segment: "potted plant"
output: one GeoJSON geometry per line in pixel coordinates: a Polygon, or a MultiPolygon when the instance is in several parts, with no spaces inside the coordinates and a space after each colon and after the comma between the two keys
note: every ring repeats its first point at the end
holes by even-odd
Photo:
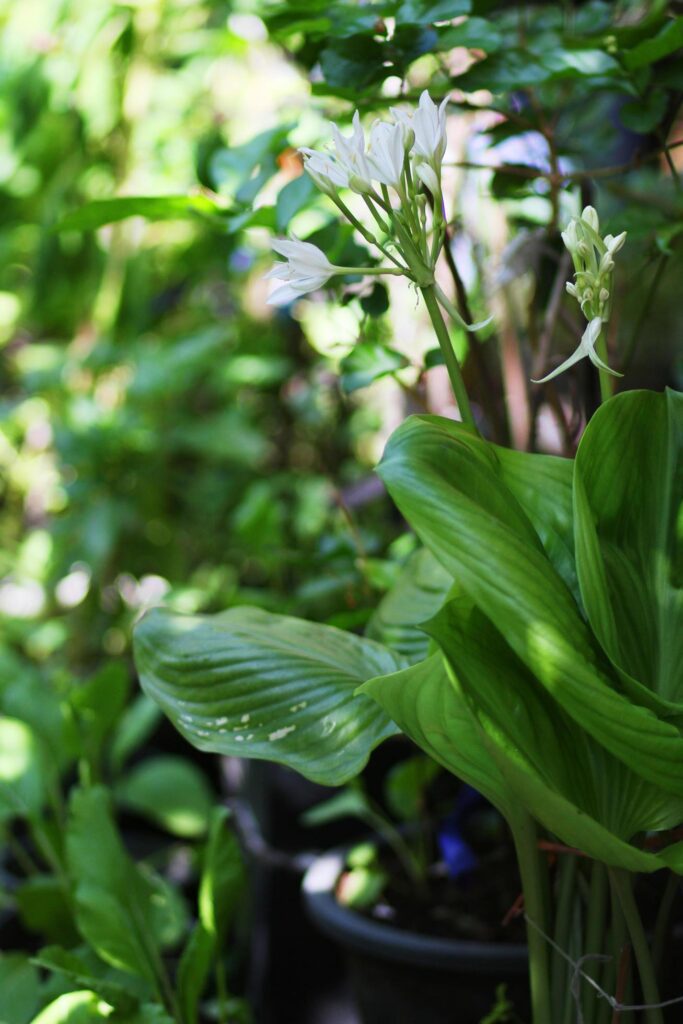
{"type": "Polygon", "coordinates": [[[308,174],[381,255],[381,264],[362,268],[333,265],[321,250],[297,239],[274,244],[287,261],[274,271],[282,301],[320,287],[333,275],[404,275],[424,297],[463,421],[427,415],[412,416],[391,436],[378,472],[400,511],[451,582],[431,615],[411,620],[429,637],[429,647],[413,662],[390,643],[250,608],[235,608],[215,616],[181,616],[161,608],[145,615],[136,629],[136,657],[142,685],[189,741],[200,749],[279,761],[322,783],[343,784],[360,772],[372,749],[399,729],[444,768],[486,796],[506,820],[513,838],[523,887],[533,1024],[581,1019],[597,1024],[618,1020],[662,1024],[669,1002],[680,1011],[681,994],[659,991],[658,960],[671,902],[665,893],[649,940],[637,896],[638,879],[656,872],[682,873],[683,845],[676,841],[683,808],[680,528],[683,399],[679,393],[635,391],[611,396],[614,372],[608,365],[606,330],[612,311],[615,262],[626,234],[601,236],[597,212],[587,206],[562,235],[575,269],[568,287],[588,322],[577,351],[543,381],[586,357],[598,368],[602,403],[585,430],[574,460],[511,450],[481,437],[444,316],[469,329],[434,278],[445,235],[440,169],[445,146],[445,111],[424,94],[417,109],[373,125],[368,148],[358,116],[350,139],[335,131],[336,153],[304,152],[308,174]],[[343,188],[360,194],[372,215],[372,226],[360,222],[343,199],[343,188]]]}

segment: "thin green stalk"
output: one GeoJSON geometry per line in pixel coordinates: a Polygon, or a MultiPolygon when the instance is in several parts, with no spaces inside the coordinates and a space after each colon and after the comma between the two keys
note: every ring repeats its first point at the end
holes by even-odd
{"type": "Polygon", "coordinates": [[[667,881],[658,912],[655,924],[652,947],[652,958],[656,972],[661,966],[670,924],[673,907],[679,889],[680,879],[677,875],[671,872],[667,881]]]}
{"type": "MultiPolygon", "coordinates": [[[[571,931],[573,920],[577,858],[571,854],[560,857],[557,873],[558,877],[557,907],[555,919],[554,940],[557,946],[569,954],[571,931]]],[[[556,951],[552,961],[552,983],[553,1019],[559,1022],[564,1021],[571,1012],[571,999],[569,999],[570,977],[568,963],[556,951]]]]}
{"type": "MultiPolygon", "coordinates": [[[[614,376],[599,368],[599,381],[601,401],[603,403],[607,401],[612,397],[614,388],[614,376]]],[[[596,343],[596,351],[598,355],[603,362],[607,363],[608,359],[607,345],[604,328],[603,328],[596,343]]]]}
{"type": "Polygon", "coordinates": [[[661,1001],[653,964],[647,940],[633,893],[631,876],[622,869],[611,868],[610,873],[610,882],[615,891],[621,907],[631,940],[639,972],[644,1001],[648,1008],[644,1011],[646,1024],[664,1024],[662,1009],[657,1006],[661,1001]]]}
{"type": "Polygon", "coordinates": [[[458,361],[454,351],[449,333],[441,313],[433,284],[421,289],[441,350],[462,420],[476,429],[476,424],[467,393],[458,361]]]}
{"type": "MultiPolygon", "coordinates": [[[[363,237],[368,243],[377,247],[389,259],[399,268],[404,269],[400,263],[382,242],[380,242],[352,212],[344,202],[336,195],[330,195],[330,197],[343,215],[363,237]]],[[[363,197],[377,220],[382,231],[386,233],[387,229],[385,225],[368,199],[363,197]]]]}
{"type": "Polygon", "coordinates": [[[547,941],[549,910],[549,896],[546,865],[538,846],[538,837],[535,822],[527,813],[520,809],[510,821],[519,865],[524,895],[525,911],[528,923],[527,933],[532,1012],[531,1024],[549,1024],[553,1021],[551,1001],[548,945],[547,941]]]}
{"type": "MultiPolygon", "coordinates": [[[[630,973],[631,949],[628,939],[628,934],[624,914],[611,878],[610,885],[612,912],[611,940],[613,961],[615,969],[615,996],[619,1003],[625,1004],[629,1003],[632,989],[630,973]]],[[[615,1008],[612,1015],[611,1024],[622,1024],[622,1015],[619,1009],[615,1008]]]]}
{"type": "MultiPolygon", "coordinates": [[[[591,874],[587,913],[587,924],[585,946],[585,954],[602,955],[606,923],[608,888],[608,882],[606,868],[601,862],[594,861],[591,866],[591,874]]],[[[592,986],[588,984],[584,986],[584,1024],[594,1024],[596,1018],[598,994],[592,986]]],[[[600,984],[600,963],[587,961],[585,965],[584,971],[600,984]]]]}

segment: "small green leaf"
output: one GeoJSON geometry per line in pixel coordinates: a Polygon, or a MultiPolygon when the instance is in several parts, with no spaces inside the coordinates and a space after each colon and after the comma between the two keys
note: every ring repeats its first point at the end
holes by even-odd
{"type": "Polygon", "coordinates": [[[378,281],[374,285],[371,292],[360,299],[360,305],[364,312],[370,316],[375,317],[379,317],[388,311],[389,307],[389,297],[387,288],[383,283],[378,281]]]}
{"type": "Polygon", "coordinates": [[[276,226],[278,232],[285,232],[294,216],[309,203],[312,198],[317,192],[314,182],[308,174],[303,173],[287,183],[278,194],[276,202],[276,226]]]}
{"type": "Polygon", "coordinates": [[[110,760],[114,772],[119,772],[127,761],[149,738],[153,733],[161,718],[161,712],[157,705],[144,694],[139,694],[123,713],[115,727],[110,749],[110,760]]]}
{"type": "Polygon", "coordinates": [[[391,374],[409,365],[407,358],[400,353],[377,342],[365,341],[356,345],[349,354],[341,361],[341,385],[343,390],[348,393],[368,386],[374,381],[380,378],[391,374]]]}
{"type": "Polygon", "coordinates": [[[244,607],[213,616],[181,616],[159,608],[147,614],[137,626],[134,640],[136,661],[143,689],[157,701],[179,731],[199,750],[269,760],[288,765],[322,784],[341,784],[356,775],[365,764],[371,750],[396,730],[373,702],[354,693],[359,684],[374,675],[398,668],[402,659],[378,644],[331,627],[244,607]]]}
{"type": "Polygon", "coordinates": [[[391,812],[400,820],[415,821],[424,810],[424,797],[429,786],[440,773],[441,768],[434,760],[424,756],[414,756],[403,761],[393,767],[388,774],[385,786],[385,796],[391,812]]]}
{"type": "Polygon", "coordinates": [[[673,17],[654,37],[644,40],[623,55],[624,65],[631,71],[651,64],[665,57],[683,47],[683,17],[673,17]]]}
{"type": "Polygon", "coordinates": [[[23,881],[17,888],[14,894],[21,921],[27,929],[43,936],[46,940],[66,945],[78,942],[78,934],[75,928],[67,894],[61,881],[53,876],[41,875],[34,875],[23,881]]]}
{"type": "Polygon", "coordinates": [[[197,766],[180,757],[166,755],[144,760],[130,771],[115,787],[116,798],[126,807],[155,821],[172,834],[185,838],[196,838],[206,834],[213,801],[213,796],[204,774],[197,766]]]}
{"type": "Polygon", "coordinates": [[[384,45],[369,35],[360,34],[341,39],[332,39],[320,55],[320,63],[327,85],[335,87],[339,86],[362,89],[383,78],[386,70],[383,66],[386,57],[384,45]]]}

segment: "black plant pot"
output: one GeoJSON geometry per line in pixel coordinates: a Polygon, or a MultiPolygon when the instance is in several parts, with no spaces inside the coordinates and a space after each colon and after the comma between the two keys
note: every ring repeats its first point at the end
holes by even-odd
{"type": "Polygon", "coordinates": [[[307,911],[320,930],[333,939],[344,949],[348,960],[352,986],[363,1024],[479,1024],[495,1004],[497,986],[503,983],[520,1019],[525,1019],[529,1008],[527,948],[522,944],[487,943],[431,937],[395,928],[384,922],[372,920],[338,903],[335,896],[336,883],[344,866],[344,852],[334,851],[317,859],[306,873],[303,883],[303,894],[307,911]]]}

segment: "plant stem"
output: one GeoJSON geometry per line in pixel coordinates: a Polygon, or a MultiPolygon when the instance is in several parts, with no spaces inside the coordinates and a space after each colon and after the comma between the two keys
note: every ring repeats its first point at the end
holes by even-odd
{"type": "Polygon", "coordinates": [[[462,420],[476,429],[476,425],[458,361],[454,351],[449,333],[443,318],[435,292],[434,284],[421,289],[444,359],[453,391],[456,399],[462,420]]]}
{"type": "MultiPolygon", "coordinates": [[[[591,867],[591,876],[588,903],[588,913],[585,946],[585,953],[590,954],[601,955],[604,939],[605,921],[607,910],[607,874],[604,864],[594,860],[591,867]]],[[[592,986],[586,984],[584,999],[584,1018],[585,1024],[594,1024],[597,1008],[597,1002],[598,994],[592,986]]],[[[600,981],[600,968],[598,963],[586,963],[585,972],[592,976],[596,981],[600,981]]]]}
{"type": "MultiPolygon", "coordinates": [[[[612,375],[599,368],[599,381],[601,401],[603,403],[607,401],[611,398],[613,393],[614,379],[612,375]]],[[[604,327],[596,343],[596,351],[598,355],[603,362],[607,363],[608,358],[607,346],[604,327]]]]}
{"type": "Polygon", "coordinates": [[[662,897],[655,924],[652,947],[652,959],[656,970],[661,966],[666,942],[668,936],[672,910],[679,889],[680,881],[679,876],[671,872],[662,897]]]}
{"type": "MultiPolygon", "coordinates": [[[[565,855],[559,860],[558,871],[558,882],[557,907],[554,934],[554,940],[558,947],[568,953],[574,906],[575,882],[577,867],[576,857],[572,855],[565,855]]],[[[552,961],[552,994],[554,1015],[553,1020],[564,1021],[572,1002],[567,998],[570,986],[569,965],[557,952],[552,961]]]]}
{"type": "Polygon", "coordinates": [[[528,923],[527,932],[532,1012],[532,1024],[549,1024],[553,1020],[550,994],[548,949],[546,937],[548,933],[548,896],[547,871],[543,855],[537,848],[537,830],[534,820],[521,808],[509,821],[513,834],[524,894],[525,912],[528,923]]]}
{"type": "Polygon", "coordinates": [[[631,877],[622,869],[613,868],[609,870],[611,884],[615,891],[622,910],[631,939],[640,977],[644,1001],[649,1007],[644,1011],[646,1024],[665,1024],[661,1008],[656,1007],[661,1002],[652,960],[646,937],[633,893],[631,877]]]}

